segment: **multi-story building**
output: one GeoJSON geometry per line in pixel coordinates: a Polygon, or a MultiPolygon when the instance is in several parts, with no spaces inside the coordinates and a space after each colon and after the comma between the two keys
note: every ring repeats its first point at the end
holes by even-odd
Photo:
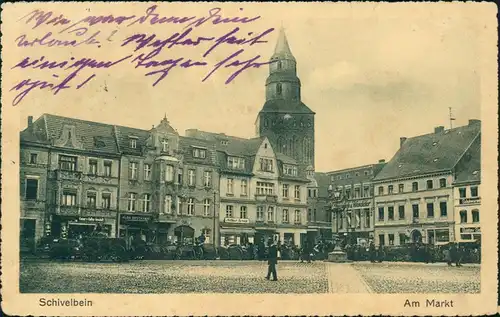
{"type": "Polygon", "coordinates": [[[334,213],[332,222],[333,232],[342,238],[343,237],[346,243],[355,244],[367,243],[371,239],[373,239],[374,225],[373,217],[374,211],[374,199],[373,180],[385,164],[385,160],[380,160],[379,163],[340,170],[326,173],[329,178],[328,191],[331,203],[331,209],[334,213]],[[336,191],[339,197],[334,197],[336,191]]]}
{"type": "Polygon", "coordinates": [[[455,224],[455,237],[457,241],[477,241],[481,239],[480,213],[481,207],[480,187],[481,179],[480,142],[476,142],[471,146],[470,155],[467,159],[467,164],[458,170],[453,185],[454,204],[455,224]]]}
{"type": "Polygon", "coordinates": [[[433,133],[411,138],[400,138],[400,148],[391,160],[384,167],[374,180],[375,194],[375,243],[381,245],[399,245],[408,242],[420,242],[434,244],[446,243],[455,239],[454,229],[455,225],[453,184],[456,178],[470,163],[473,149],[480,147],[480,138],[481,126],[479,120],[470,120],[468,125],[447,130],[442,127],[437,127],[433,133]]]}
{"type": "Polygon", "coordinates": [[[330,178],[326,173],[316,172],[313,178],[308,185],[307,192],[308,192],[307,201],[307,213],[308,237],[311,241],[320,240],[332,240],[332,215],[330,199],[328,191],[328,187],[330,184],[330,178]]]}
{"type": "Polygon", "coordinates": [[[72,238],[93,231],[97,225],[110,235],[114,235],[117,205],[119,152],[115,140],[112,126],[45,114],[34,122],[29,116],[28,126],[21,134],[21,189],[21,216],[36,220],[36,231],[35,235],[38,239],[45,234],[72,238]]]}
{"type": "Polygon", "coordinates": [[[221,241],[222,245],[229,244],[257,243],[272,237],[300,245],[306,233],[306,188],[309,181],[305,176],[305,171],[300,169],[298,164],[294,159],[275,152],[269,140],[265,137],[246,139],[219,134],[195,130],[189,130],[185,133],[191,137],[207,140],[215,145],[217,152],[217,157],[220,176],[220,207],[219,216],[221,241]]]}
{"type": "Polygon", "coordinates": [[[182,240],[190,240],[204,232],[208,242],[214,241],[218,224],[216,203],[217,203],[218,178],[214,146],[210,143],[202,140],[179,136],[165,117],[157,127],[150,130],[142,130],[45,114],[34,122],[29,118],[28,128],[21,132],[21,169],[22,235],[39,237],[46,233],[54,236],[73,237],[91,232],[99,225],[110,236],[129,238],[136,236],[146,241],[159,242],[182,240]]]}

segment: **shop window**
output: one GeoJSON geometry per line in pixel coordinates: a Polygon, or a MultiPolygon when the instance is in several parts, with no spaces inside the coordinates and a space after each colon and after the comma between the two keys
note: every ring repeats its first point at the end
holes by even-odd
{"type": "Polygon", "coordinates": [[[436,242],[440,242],[441,243],[445,242],[449,242],[449,230],[447,229],[436,229],[435,232],[435,236],[436,242]]]}
{"type": "Polygon", "coordinates": [[[402,245],[406,244],[406,234],[404,233],[399,233],[399,244],[402,245]]]}
{"type": "Polygon", "coordinates": [[[208,229],[204,228],[206,229],[202,229],[202,233],[205,237],[205,243],[209,244],[211,240],[211,229],[208,229]]]}
{"type": "Polygon", "coordinates": [[[25,199],[28,200],[37,200],[38,196],[38,179],[28,178],[26,180],[26,186],[25,199]]]}
{"type": "Polygon", "coordinates": [[[472,211],[472,222],[474,223],[478,223],[480,221],[479,218],[479,210],[475,209],[473,210],[472,211]]]}
{"type": "Polygon", "coordinates": [[[447,217],[447,202],[440,202],[440,216],[443,217],[447,217]]]}
{"type": "Polygon", "coordinates": [[[389,245],[392,245],[390,246],[394,245],[394,234],[388,234],[389,245]]]}
{"type": "Polygon", "coordinates": [[[385,244],[385,235],[383,234],[379,234],[379,244],[380,246],[384,246],[385,244]]]}

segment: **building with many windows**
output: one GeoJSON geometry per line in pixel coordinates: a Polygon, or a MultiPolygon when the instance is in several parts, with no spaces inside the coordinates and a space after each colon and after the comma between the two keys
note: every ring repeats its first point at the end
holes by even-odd
{"type": "Polygon", "coordinates": [[[374,224],[373,220],[374,210],[373,179],[383,167],[385,164],[385,160],[380,160],[379,163],[335,171],[325,173],[328,177],[328,192],[331,202],[330,207],[333,214],[333,219],[332,224],[333,230],[341,239],[350,244],[360,244],[367,243],[369,239],[373,239],[374,224]],[[333,199],[337,191],[338,199],[333,199]]]}
{"type": "Polygon", "coordinates": [[[308,180],[305,176],[305,171],[301,169],[295,160],[280,153],[276,153],[266,137],[246,139],[196,130],[189,130],[185,133],[191,137],[207,140],[216,146],[217,153],[217,163],[220,175],[220,205],[219,216],[221,241],[222,245],[231,244],[257,243],[272,237],[299,245],[306,232],[306,191],[308,180]]]}
{"type": "Polygon", "coordinates": [[[45,235],[60,237],[75,237],[92,232],[99,225],[110,237],[119,236],[128,240],[137,237],[149,242],[191,241],[204,232],[208,242],[213,241],[218,224],[216,203],[218,199],[218,177],[215,151],[212,144],[203,140],[180,136],[170,125],[165,117],[158,126],[148,130],[143,130],[45,114],[34,122],[29,117],[28,126],[21,134],[21,235],[35,239],[45,235]]]}
{"type": "Polygon", "coordinates": [[[454,204],[455,226],[455,236],[457,241],[476,241],[481,239],[480,212],[481,199],[480,188],[481,179],[480,142],[476,142],[471,149],[469,162],[457,174],[453,186],[454,204]]]}
{"type": "Polygon", "coordinates": [[[440,244],[455,240],[455,216],[454,183],[459,175],[469,168],[474,150],[480,146],[481,125],[479,120],[470,120],[468,125],[447,130],[442,127],[437,127],[433,133],[411,138],[400,138],[400,149],[375,178],[374,182],[375,198],[375,243],[382,245],[399,245],[408,242],[420,242],[432,244],[440,244]]]}

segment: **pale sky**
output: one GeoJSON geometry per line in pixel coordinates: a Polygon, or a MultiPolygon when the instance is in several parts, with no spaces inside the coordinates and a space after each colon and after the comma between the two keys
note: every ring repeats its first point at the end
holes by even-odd
{"type": "MultiPolygon", "coordinates": [[[[480,119],[480,55],[479,42],[480,18],[473,18],[467,6],[455,11],[439,6],[428,5],[426,11],[410,4],[274,4],[244,4],[219,4],[228,15],[244,11],[248,16],[261,15],[259,21],[239,26],[246,31],[262,32],[272,26],[277,29],[266,37],[269,43],[243,47],[246,59],[259,54],[266,60],[272,55],[280,24],[284,26],[291,49],[297,61],[298,75],[302,83],[302,101],[316,112],[316,171],[328,171],[375,163],[380,159],[389,160],[397,150],[400,136],[409,137],[432,132],[435,126],[449,127],[448,112],[451,106],[456,119],[454,126],[467,124],[469,119],[480,119]]],[[[146,70],[133,68],[131,63],[115,68],[96,72],[96,77],[80,90],[64,90],[54,97],[50,92],[34,90],[18,105],[21,129],[26,126],[26,117],[32,114],[35,118],[47,113],[146,129],[159,123],[165,113],[173,127],[183,134],[186,129],[192,128],[249,138],[255,136],[254,121],[265,100],[264,86],[268,71],[267,67],[247,70],[228,85],[223,84],[230,72],[223,70],[202,84],[201,80],[210,69],[172,69],[169,75],[156,86],[152,88],[153,78],[144,77],[146,70]]],[[[27,56],[37,57],[42,54],[57,60],[67,59],[71,56],[116,60],[133,51],[119,46],[120,40],[139,32],[156,33],[159,38],[166,38],[183,27],[171,25],[119,27],[114,42],[106,42],[105,50],[61,47],[12,49],[14,53],[6,62],[9,68],[27,56]]],[[[108,14],[112,6],[114,14],[142,14],[149,4],[108,6],[102,3],[100,9],[92,9],[92,15],[108,14]]],[[[22,78],[50,79],[50,73],[37,70],[12,70],[6,85],[13,86],[22,78]]],[[[56,4],[54,10],[77,20],[90,14],[85,4],[71,4],[73,13],[67,4],[56,4]]],[[[204,50],[200,48],[177,47],[161,52],[162,59],[181,56],[199,58],[204,50]]],[[[231,30],[235,25],[207,25],[194,30],[196,36],[221,35],[231,30]]],[[[43,26],[34,31],[14,21],[18,28],[2,40],[8,43],[24,32],[41,36],[51,29],[43,26]]],[[[160,4],[157,11],[163,15],[188,14],[187,6],[160,4]]],[[[208,59],[213,65],[239,48],[226,45],[215,50],[208,59]]],[[[195,4],[189,14],[205,14],[215,4],[195,4]]],[[[116,26],[91,27],[108,35],[116,26]]],[[[5,97],[9,107],[14,94],[9,92],[5,97]]],[[[93,70],[87,69],[80,81],[91,75],[93,70]]],[[[32,10],[20,10],[19,17],[32,10]]]]}

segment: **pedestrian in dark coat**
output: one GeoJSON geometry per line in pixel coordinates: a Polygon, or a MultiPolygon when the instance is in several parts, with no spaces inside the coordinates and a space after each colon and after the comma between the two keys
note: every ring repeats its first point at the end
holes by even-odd
{"type": "Polygon", "coordinates": [[[275,243],[274,242],[270,242],[268,257],[268,272],[266,278],[268,281],[270,278],[272,274],[273,278],[272,281],[277,281],[277,276],[276,265],[278,261],[278,249],[275,243]]]}
{"type": "Polygon", "coordinates": [[[372,242],[371,241],[369,248],[369,253],[370,261],[373,263],[377,262],[376,261],[376,251],[375,244],[372,242]]]}

